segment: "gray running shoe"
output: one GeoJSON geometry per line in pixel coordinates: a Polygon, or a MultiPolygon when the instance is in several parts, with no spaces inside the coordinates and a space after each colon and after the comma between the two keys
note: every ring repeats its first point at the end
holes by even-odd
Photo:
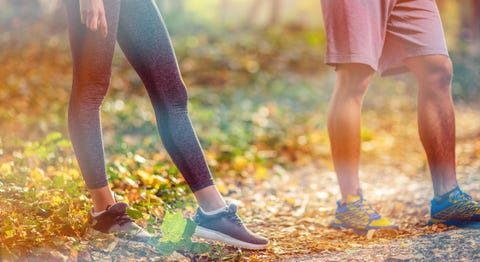
{"type": "Polygon", "coordinates": [[[113,233],[118,238],[127,240],[132,241],[143,242],[147,242],[152,236],[142,228],[135,223],[133,221],[126,213],[126,210],[128,206],[125,202],[119,202],[107,207],[106,212],[103,213],[97,216],[93,216],[93,207],[89,213],[89,221],[93,229],[105,233],[113,233]]]}
{"type": "Polygon", "coordinates": [[[205,215],[200,208],[198,208],[194,220],[197,224],[195,235],[202,238],[222,242],[237,247],[254,250],[266,249],[269,244],[269,240],[261,236],[255,234],[245,227],[243,223],[236,213],[237,209],[236,205],[232,204],[227,206],[225,211],[214,215],[205,215]]]}

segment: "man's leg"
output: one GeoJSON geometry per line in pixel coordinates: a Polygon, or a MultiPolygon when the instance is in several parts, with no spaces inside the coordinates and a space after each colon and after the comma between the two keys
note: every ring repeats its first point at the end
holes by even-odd
{"type": "Polygon", "coordinates": [[[431,217],[428,224],[443,224],[450,226],[480,228],[480,204],[472,199],[469,195],[461,191],[457,184],[455,169],[455,125],[453,104],[451,94],[452,65],[450,59],[442,54],[416,57],[407,59],[405,63],[417,78],[419,83],[418,100],[418,117],[420,138],[426,151],[432,177],[435,197],[431,200],[431,217]]]}
{"type": "Polygon", "coordinates": [[[360,146],[360,122],[363,97],[375,71],[369,66],[361,64],[342,64],[337,67],[337,77],[334,91],[330,104],[330,108],[328,116],[328,127],[334,165],[342,196],[342,200],[338,201],[335,217],[331,225],[338,228],[349,228],[354,230],[358,233],[365,233],[372,229],[398,228],[385,218],[379,215],[361,195],[358,172],[359,168],[360,146]]]}
{"type": "Polygon", "coordinates": [[[422,56],[406,59],[405,63],[416,77],[419,85],[418,90],[418,117],[419,135],[426,152],[432,177],[433,187],[435,196],[440,196],[454,189],[457,185],[455,167],[455,127],[454,108],[451,93],[452,64],[449,58],[443,55],[430,55],[428,56],[422,56]]]}
{"type": "Polygon", "coordinates": [[[331,146],[332,156],[336,173],[342,196],[342,202],[346,201],[347,195],[360,196],[359,176],[358,171],[359,167],[360,147],[360,134],[361,112],[363,97],[375,71],[369,66],[362,64],[341,64],[337,66],[337,76],[334,91],[330,102],[330,106],[328,114],[328,129],[331,146]]]}

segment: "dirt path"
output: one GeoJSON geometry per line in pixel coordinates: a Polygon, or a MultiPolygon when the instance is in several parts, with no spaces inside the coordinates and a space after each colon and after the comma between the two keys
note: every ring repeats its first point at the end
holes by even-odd
{"type": "MultiPolygon", "coordinates": [[[[277,191],[272,188],[266,191],[271,193],[269,202],[263,203],[243,201],[243,205],[262,207],[245,217],[264,217],[264,220],[251,220],[246,222],[253,225],[255,230],[264,232],[273,242],[272,247],[265,252],[255,253],[246,253],[245,257],[264,258],[271,260],[302,261],[344,261],[348,260],[367,261],[381,261],[428,260],[432,261],[447,260],[465,260],[470,261],[480,258],[480,252],[477,244],[480,239],[480,231],[463,229],[449,230],[445,228],[425,226],[429,216],[429,202],[431,198],[431,187],[427,177],[411,178],[404,176],[365,178],[363,185],[365,193],[376,209],[400,226],[398,233],[376,233],[372,236],[359,236],[347,231],[339,231],[328,227],[334,212],[337,191],[334,183],[335,179],[333,173],[324,173],[321,179],[305,179],[311,174],[319,171],[319,167],[308,167],[285,176],[276,178],[276,184],[284,186],[277,191]],[[260,210],[270,214],[262,216],[260,210]],[[391,187],[384,184],[386,179],[391,187]]],[[[464,174],[460,179],[464,189],[478,199],[480,195],[478,177],[474,174],[464,174]]]]}
{"type": "Polygon", "coordinates": [[[427,235],[399,240],[381,244],[368,245],[363,247],[353,248],[338,252],[331,252],[327,251],[311,255],[302,256],[286,260],[287,261],[476,261],[480,260],[480,232],[475,229],[459,229],[446,231],[435,234],[427,235]]]}

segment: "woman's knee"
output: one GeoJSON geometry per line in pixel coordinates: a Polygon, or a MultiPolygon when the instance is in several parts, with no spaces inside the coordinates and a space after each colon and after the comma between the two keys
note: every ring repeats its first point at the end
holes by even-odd
{"type": "Polygon", "coordinates": [[[188,99],[188,94],[185,86],[182,82],[182,84],[177,86],[174,90],[169,96],[167,100],[167,108],[171,110],[168,111],[175,112],[183,112],[187,111],[188,99]]]}
{"type": "Polygon", "coordinates": [[[73,89],[71,93],[70,107],[75,108],[82,110],[88,111],[95,110],[99,110],[100,107],[107,93],[109,82],[103,83],[77,83],[73,85],[73,89]]]}
{"type": "Polygon", "coordinates": [[[169,112],[183,111],[186,110],[189,96],[187,90],[186,86],[180,76],[171,73],[167,79],[158,79],[155,81],[149,83],[145,83],[146,88],[149,93],[154,107],[159,106],[169,112]]]}

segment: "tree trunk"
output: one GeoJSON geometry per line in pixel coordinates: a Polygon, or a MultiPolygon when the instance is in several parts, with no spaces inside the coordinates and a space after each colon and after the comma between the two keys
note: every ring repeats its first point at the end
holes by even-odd
{"type": "Polygon", "coordinates": [[[245,21],[244,24],[246,27],[250,27],[255,19],[257,18],[259,11],[260,8],[262,4],[265,0],[254,0],[251,6],[245,21]]]}
{"type": "Polygon", "coordinates": [[[478,52],[480,48],[480,0],[472,0],[471,3],[472,8],[473,12],[472,21],[472,35],[474,43],[477,49],[478,52]]]}
{"type": "Polygon", "coordinates": [[[270,20],[268,26],[270,27],[275,25],[278,23],[280,14],[280,7],[281,5],[280,0],[270,0],[272,1],[271,6],[272,7],[270,15],[270,20]]]}
{"type": "Polygon", "coordinates": [[[230,5],[230,0],[221,0],[219,7],[220,16],[223,24],[224,23],[228,20],[228,12],[230,5]]]}

